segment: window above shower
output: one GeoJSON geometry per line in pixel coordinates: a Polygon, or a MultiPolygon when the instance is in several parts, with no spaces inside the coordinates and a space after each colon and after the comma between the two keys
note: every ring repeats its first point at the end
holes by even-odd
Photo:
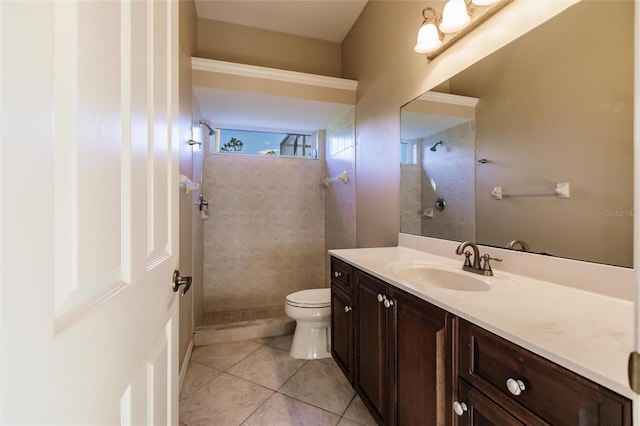
{"type": "Polygon", "coordinates": [[[241,154],[318,159],[317,138],[315,132],[277,131],[263,130],[259,131],[255,130],[224,128],[218,128],[211,139],[210,152],[226,154],[241,154]]]}
{"type": "Polygon", "coordinates": [[[317,159],[324,154],[324,132],[351,114],[355,105],[357,81],[347,79],[210,59],[192,57],[192,83],[197,120],[194,124],[200,126],[207,151],[217,156],[243,154],[271,157],[317,159]]]}

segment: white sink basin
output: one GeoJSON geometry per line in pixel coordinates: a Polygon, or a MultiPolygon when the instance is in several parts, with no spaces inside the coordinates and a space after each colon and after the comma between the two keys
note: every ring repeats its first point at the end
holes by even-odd
{"type": "Polygon", "coordinates": [[[397,264],[389,266],[389,271],[401,278],[416,286],[425,286],[434,287],[452,290],[472,292],[475,291],[487,291],[492,288],[490,278],[480,275],[475,276],[471,273],[460,270],[454,270],[448,267],[427,264],[411,263],[406,264],[397,264]]]}

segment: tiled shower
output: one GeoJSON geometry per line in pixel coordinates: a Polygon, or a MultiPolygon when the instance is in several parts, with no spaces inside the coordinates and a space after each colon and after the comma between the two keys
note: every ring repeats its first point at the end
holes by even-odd
{"type": "Polygon", "coordinates": [[[325,130],[319,132],[318,160],[309,159],[230,154],[205,154],[203,192],[209,203],[209,215],[204,221],[204,288],[202,300],[203,316],[195,319],[200,328],[233,326],[241,321],[244,325],[284,316],[285,295],[300,290],[328,286],[325,270],[328,260],[327,249],[355,246],[355,204],[353,174],[353,164],[355,155],[353,110],[325,130]],[[333,178],[328,187],[321,184],[322,179],[339,174],[347,170],[351,180],[347,185],[333,178]]]}
{"type": "Polygon", "coordinates": [[[475,240],[475,224],[468,217],[474,217],[475,207],[475,188],[474,184],[475,170],[475,123],[471,120],[416,141],[418,145],[417,154],[418,158],[415,164],[401,164],[401,193],[401,232],[460,241],[475,240]],[[445,200],[445,208],[439,211],[435,205],[438,198],[445,200]],[[440,142],[441,146],[434,151],[429,148],[440,142]]]}

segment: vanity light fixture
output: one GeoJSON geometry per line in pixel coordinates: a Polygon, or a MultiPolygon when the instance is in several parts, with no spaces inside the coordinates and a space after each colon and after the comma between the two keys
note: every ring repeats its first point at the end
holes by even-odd
{"type": "Polygon", "coordinates": [[[432,8],[428,7],[423,10],[423,16],[424,18],[423,23],[418,32],[417,42],[413,50],[418,53],[428,53],[434,51],[442,45],[443,33],[437,28],[443,18],[432,8]]]}
{"type": "Polygon", "coordinates": [[[472,0],[472,2],[474,5],[481,6],[488,6],[498,2],[499,0],[472,0]]]}
{"type": "Polygon", "coordinates": [[[413,51],[419,53],[426,53],[428,59],[433,59],[445,50],[514,0],[447,0],[441,16],[437,11],[430,7],[425,8],[422,12],[424,19],[417,36],[417,41],[413,51]]]}
{"type": "Polygon", "coordinates": [[[455,33],[461,30],[469,24],[471,20],[470,14],[468,10],[468,4],[463,0],[448,0],[444,7],[442,15],[442,21],[439,28],[444,33],[450,34],[451,33],[455,33]]]}

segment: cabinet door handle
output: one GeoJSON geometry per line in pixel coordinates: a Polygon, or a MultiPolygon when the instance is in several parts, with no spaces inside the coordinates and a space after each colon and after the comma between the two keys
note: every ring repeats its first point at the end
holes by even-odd
{"type": "Polygon", "coordinates": [[[511,394],[515,396],[519,396],[525,389],[525,385],[523,381],[518,379],[508,378],[506,381],[506,385],[508,390],[511,394]]]}
{"type": "Polygon", "coordinates": [[[387,299],[385,298],[383,303],[385,307],[386,308],[390,308],[394,304],[393,300],[387,299]]]}
{"type": "Polygon", "coordinates": [[[454,401],[453,403],[453,407],[454,411],[458,416],[462,416],[468,409],[467,405],[463,402],[454,401]]]}
{"type": "Polygon", "coordinates": [[[335,271],[334,273],[334,277],[337,278],[341,277],[342,275],[342,273],[338,271],[335,271]]]}
{"type": "Polygon", "coordinates": [[[386,296],[381,295],[383,294],[378,294],[377,297],[378,302],[382,302],[381,303],[386,299],[386,296]]]}
{"type": "Polygon", "coordinates": [[[352,310],[352,307],[348,306],[345,306],[344,309],[345,312],[347,313],[352,310]]]}

